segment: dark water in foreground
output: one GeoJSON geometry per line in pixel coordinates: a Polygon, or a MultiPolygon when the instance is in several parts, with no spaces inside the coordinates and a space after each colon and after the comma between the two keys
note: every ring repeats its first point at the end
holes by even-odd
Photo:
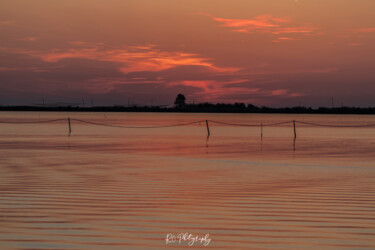
{"type": "MultiPolygon", "coordinates": [[[[239,127],[210,124],[211,135],[208,141],[205,123],[184,127],[156,129],[125,129],[101,127],[72,122],[72,136],[68,136],[68,123],[64,121],[58,123],[27,125],[0,124],[0,249],[176,249],[180,248],[235,249],[375,249],[375,128],[325,128],[297,125],[297,139],[294,143],[292,125],[264,128],[262,141],[259,128],[239,127]],[[205,247],[203,241],[188,245],[191,240],[166,244],[167,234],[186,233],[201,237],[209,234],[210,243],[205,247]]],[[[2,112],[0,121],[48,120],[68,116],[102,123],[147,126],[181,123],[205,119],[239,123],[270,123],[296,119],[304,121],[346,125],[375,123],[375,117],[369,116],[286,115],[215,114],[182,114],[42,113],[20,113],[2,112]]]]}

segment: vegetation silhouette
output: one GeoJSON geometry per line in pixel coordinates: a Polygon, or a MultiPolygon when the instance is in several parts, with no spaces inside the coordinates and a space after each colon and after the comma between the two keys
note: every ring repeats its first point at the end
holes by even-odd
{"type": "Polygon", "coordinates": [[[291,107],[273,108],[264,106],[260,107],[250,104],[246,105],[243,103],[228,104],[224,103],[213,104],[209,103],[191,104],[186,104],[182,97],[177,97],[175,106],[133,106],[129,107],[116,105],[117,106],[99,106],[91,107],[71,106],[58,106],[54,107],[32,106],[0,106],[0,111],[52,111],[57,112],[61,111],[86,112],[164,112],[209,113],[266,113],[289,114],[375,114],[375,107],[362,108],[358,107],[337,107],[333,108],[323,107],[315,108],[298,106],[296,107],[291,107]]]}
{"type": "Polygon", "coordinates": [[[186,99],[184,95],[182,94],[178,94],[174,103],[176,108],[180,108],[185,107],[186,103],[185,104],[186,99]]]}
{"type": "Polygon", "coordinates": [[[375,107],[362,108],[360,107],[331,107],[333,108],[323,107],[315,108],[302,106],[274,108],[265,106],[259,107],[252,104],[236,103],[232,104],[222,103],[213,104],[208,102],[195,104],[186,104],[186,97],[181,93],[177,95],[173,105],[144,106],[138,105],[127,106],[123,105],[103,106],[97,106],[85,107],[80,103],[76,103],[74,104],[61,102],[46,106],[43,98],[43,105],[38,104],[27,106],[0,106],[0,111],[46,111],[63,112],[67,111],[78,112],[159,112],[204,113],[265,113],[288,114],[375,114],[375,107]]]}

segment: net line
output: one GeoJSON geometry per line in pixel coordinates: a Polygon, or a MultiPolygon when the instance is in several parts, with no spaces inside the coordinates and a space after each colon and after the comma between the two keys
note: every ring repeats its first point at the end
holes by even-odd
{"type": "Polygon", "coordinates": [[[244,124],[232,123],[222,122],[210,120],[207,121],[209,122],[219,124],[233,126],[253,127],[259,127],[264,126],[262,127],[273,126],[282,125],[292,123],[292,121],[288,121],[276,123],[264,124],[263,123],[257,124],[244,124]]]}
{"type": "MultiPolygon", "coordinates": [[[[294,121],[287,121],[275,123],[268,123],[248,124],[234,123],[226,122],[211,120],[202,120],[185,123],[173,124],[169,125],[151,126],[131,126],[115,125],[89,121],[81,119],[73,118],[61,118],[59,119],[48,120],[38,121],[22,121],[24,122],[16,121],[0,121],[0,124],[37,124],[58,122],[65,121],[73,121],[99,126],[118,128],[137,129],[147,129],[162,128],[166,128],[186,126],[197,124],[199,124],[206,121],[210,123],[230,126],[251,127],[267,127],[283,125],[290,124],[294,121]]],[[[344,128],[358,128],[375,127],[375,123],[370,124],[354,125],[343,125],[325,124],[309,122],[295,120],[294,122],[297,124],[307,125],[321,127],[344,128]]]]}
{"type": "Polygon", "coordinates": [[[187,126],[204,122],[204,120],[187,123],[176,124],[170,125],[152,126],[131,126],[113,125],[107,124],[94,122],[82,120],[80,119],[71,119],[71,121],[75,121],[79,122],[93,125],[109,127],[122,128],[127,128],[131,129],[135,128],[140,129],[162,128],[178,127],[183,126],[187,126]]]}
{"type": "Polygon", "coordinates": [[[314,126],[327,127],[345,128],[352,128],[369,127],[374,127],[375,125],[375,124],[371,124],[357,125],[342,125],[324,124],[308,122],[296,121],[294,122],[301,124],[314,126]]]}
{"type": "Polygon", "coordinates": [[[34,124],[45,123],[49,123],[61,121],[65,121],[68,119],[64,118],[60,118],[62,119],[47,120],[41,121],[27,121],[23,122],[11,121],[0,121],[0,124],[34,124]]]}

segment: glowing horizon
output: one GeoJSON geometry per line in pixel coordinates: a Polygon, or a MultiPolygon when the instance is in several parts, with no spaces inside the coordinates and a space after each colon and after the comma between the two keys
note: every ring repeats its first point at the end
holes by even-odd
{"type": "Polygon", "coordinates": [[[60,101],[75,102],[82,99],[94,99],[96,105],[126,104],[129,99],[140,105],[159,104],[171,104],[178,93],[183,93],[187,98],[187,102],[200,102],[225,103],[242,102],[256,105],[283,106],[330,106],[333,96],[337,106],[374,106],[375,76],[372,69],[375,64],[375,19],[372,12],[375,8],[375,2],[371,0],[299,0],[247,0],[209,0],[205,1],[189,0],[174,1],[168,0],[88,1],[49,1],[45,0],[21,1],[1,0],[0,5],[0,31],[2,38],[0,42],[0,105],[11,105],[36,103],[43,99],[52,102],[60,101]]]}

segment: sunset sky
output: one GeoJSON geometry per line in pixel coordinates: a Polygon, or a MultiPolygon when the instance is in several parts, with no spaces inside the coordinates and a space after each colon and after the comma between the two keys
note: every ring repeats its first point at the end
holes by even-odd
{"type": "Polygon", "coordinates": [[[331,106],[333,97],[335,106],[375,106],[375,0],[62,0],[0,0],[0,105],[29,104],[41,103],[43,99],[48,103],[64,102],[79,103],[83,99],[90,105],[127,105],[129,101],[139,105],[171,105],[178,93],[184,93],[189,103],[210,102],[240,102],[271,106],[331,106]]]}

